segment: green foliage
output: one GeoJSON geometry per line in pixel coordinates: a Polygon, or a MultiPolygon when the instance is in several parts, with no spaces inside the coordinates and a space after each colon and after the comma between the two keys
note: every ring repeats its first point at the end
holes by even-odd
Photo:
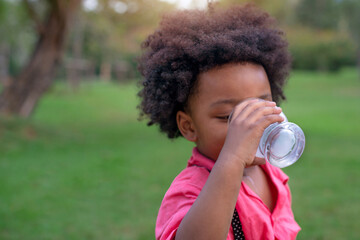
{"type": "Polygon", "coordinates": [[[5,1],[0,1],[0,22],[4,22],[5,17],[7,9],[7,2],[5,1]]]}
{"type": "MultiPolygon", "coordinates": [[[[296,35],[296,38],[292,38],[290,47],[295,59],[294,68],[305,69],[335,70],[344,65],[354,65],[354,58],[352,53],[356,45],[359,53],[360,34],[358,24],[360,20],[360,0],[271,0],[222,0],[218,2],[221,7],[229,7],[233,4],[252,2],[265,10],[275,17],[282,26],[290,26],[292,32],[288,35],[296,35]],[[325,29],[333,32],[333,39],[323,39],[322,32],[325,29]],[[303,32],[301,25],[311,29],[302,36],[303,32]],[[351,40],[345,36],[351,36],[351,40]]],[[[66,76],[66,71],[64,67],[68,58],[79,58],[84,59],[99,72],[100,67],[102,63],[110,63],[114,67],[124,61],[130,69],[128,77],[139,76],[136,67],[136,57],[141,54],[140,44],[150,33],[154,32],[163,14],[167,12],[175,10],[175,6],[160,0],[98,0],[98,8],[90,10],[83,9],[77,17],[71,27],[65,53],[65,60],[59,75],[66,76]],[[125,6],[124,11],[119,11],[115,4],[125,6]],[[74,45],[79,45],[80,51],[74,51],[74,45]]],[[[36,25],[30,16],[22,0],[1,0],[0,5],[0,32],[3,33],[0,46],[0,54],[8,57],[10,75],[14,76],[19,73],[33,50],[37,39],[36,25]]],[[[30,1],[33,8],[41,20],[45,19],[48,1],[30,1]]],[[[113,70],[113,76],[117,75],[113,70]]]]}
{"type": "MultiPolygon", "coordinates": [[[[80,26],[75,24],[71,34],[81,31],[83,36],[82,41],[82,57],[95,63],[96,67],[100,68],[101,63],[108,62],[115,64],[119,61],[125,61],[131,69],[131,75],[137,74],[135,59],[140,53],[140,47],[141,43],[148,35],[154,31],[158,24],[163,13],[170,10],[174,10],[174,6],[167,3],[155,0],[147,1],[143,0],[121,1],[100,0],[97,8],[91,11],[82,11],[77,20],[81,22],[80,26]],[[124,12],[119,12],[121,9],[116,8],[116,3],[121,3],[124,8],[124,12]]],[[[72,57],[72,43],[70,40],[67,49],[67,56],[72,57]]]]}
{"type": "MultiPolygon", "coordinates": [[[[1,39],[0,48],[2,44],[9,52],[8,56],[9,60],[9,71],[12,76],[18,74],[25,63],[28,59],[31,52],[36,41],[37,33],[33,30],[35,30],[35,24],[31,20],[29,16],[25,6],[22,1],[0,1],[0,25],[1,39]]],[[[34,1],[36,8],[42,9],[44,4],[42,1],[34,1]]]]}
{"type": "Polygon", "coordinates": [[[310,29],[298,28],[296,31],[288,30],[287,35],[290,44],[289,48],[293,58],[293,67],[296,69],[330,71],[336,71],[346,66],[356,66],[356,46],[352,40],[345,35],[341,35],[331,31],[315,31],[310,29]]]}
{"type": "MultiPolygon", "coordinates": [[[[136,106],[139,101],[136,97],[137,88],[133,85],[117,85],[98,82],[82,84],[77,94],[73,94],[60,82],[44,98],[32,119],[27,121],[6,119],[0,119],[0,239],[5,240],[25,239],[29,240],[48,239],[118,239],[127,240],[154,239],[154,228],[156,216],[162,197],[175,176],[184,168],[191,153],[192,144],[182,139],[170,141],[154,127],[147,127],[145,122],[138,122],[136,106]]],[[[305,152],[296,164],[283,170],[290,176],[294,214],[302,229],[297,240],[324,239],[331,240],[340,239],[355,240],[360,239],[359,225],[360,197],[358,176],[360,148],[359,103],[360,83],[357,79],[355,68],[334,74],[302,72],[294,72],[285,91],[289,100],[281,105],[289,120],[299,124],[305,132],[306,140],[305,152]]]]}
{"type": "Polygon", "coordinates": [[[283,23],[287,22],[293,13],[291,10],[292,10],[292,5],[291,1],[285,0],[270,0],[272,1],[264,0],[221,0],[218,2],[220,6],[225,7],[230,7],[235,4],[241,4],[252,3],[268,12],[271,16],[275,17],[279,22],[283,23]]]}
{"type": "Polygon", "coordinates": [[[295,13],[297,17],[298,23],[303,24],[310,27],[318,29],[336,29],[337,27],[338,21],[340,17],[339,5],[338,1],[334,0],[300,0],[295,10],[295,13]]]}
{"type": "Polygon", "coordinates": [[[355,40],[358,45],[358,49],[360,49],[360,30],[359,26],[360,20],[360,1],[356,0],[343,0],[342,9],[343,14],[344,18],[347,21],[350,32],[350,34],[355,40]]]}
{"type": "MultiPolygon", "coordinates": [[[[351,37],[353,44],[357,49],[354,50],[357,54],[358,67],[360,67],[360,30],[359,26],[360,18],[360,1],[356,0],[300,0],[296,6],[295,13],[297,17],[297,24],[302,24],[313,29],[332,29],[333,31],[346,32],[346,35],[351,37]]],[[[330,62],[350,62],[354,65],[352,57],[340,56],[335,57],[342,60],[328,60],[334,58],[334,55],[331,50],[333,47],[337,51],[343,50],[348,53],[350,49],[344,45],[350,46],[349,44],[341,43],[336,39],[334,39],[335,44],[334,45],[326,43],[325,46],[320,47],[315,47],[315,52],[330,51],[324,55],[329,55],[325,59],[324,65],[337,65],[339,64],[330,62]]],[[[345,52],[340,55],[347,55],[345,52]]],[[[307,64],[303,62],[302,64],[307,64]]]]}

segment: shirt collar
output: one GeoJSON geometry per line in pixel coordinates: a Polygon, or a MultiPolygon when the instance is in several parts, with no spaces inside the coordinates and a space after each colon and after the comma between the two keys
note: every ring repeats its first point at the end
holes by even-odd
{"type": "Polygon", "coordinates": [[[209,171],[211,171],[215,163],[216,162],[212,160],[201,154],[197,148],[195,146],[193,149],[191,158],[189,159],[187,167],[196,166],[203,167],[207,169],[209,171]]]}

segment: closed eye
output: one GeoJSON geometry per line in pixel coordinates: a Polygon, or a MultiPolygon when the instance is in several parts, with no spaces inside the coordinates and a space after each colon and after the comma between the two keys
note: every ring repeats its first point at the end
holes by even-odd
{"type": "Polygon", "coordinates": [[[225,116],[218,116],[215,118],[222,120],[226,120],[226,122],[229,118],[229,115],[225,116]]]}

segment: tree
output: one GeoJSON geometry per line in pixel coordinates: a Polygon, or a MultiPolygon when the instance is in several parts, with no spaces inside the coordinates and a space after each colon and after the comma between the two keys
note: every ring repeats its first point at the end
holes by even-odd
{"type": "MultiPolygon", "coordinates": [[[[83,30],[82,57],[95,63],[97,71],[99,72],[100,78],[109,80],[109,77],[114,77],[121,81],[126,78],[130,78],[137,74],[135,57],[140,55],[140,48],[141,42],[145,39],[148,34],[152,33],[157,26],[163,13],[174,10],[175,6],[166,2],[155,0],[98,0],[96,8],[84,11],[78,15],[84,23],[83,30]],[[120,74],[121,71],[126,72],[126,74],[120,74]]],[[[70,46],[68,48],[69,56],[75,57],[70,46]]],[[[75,39],[75,28],[73,28],[73,42],[75,39]]]]}
{"type": "Polygon", "coordinates": [[[352,39],[355,45],[357,45],[357,53],[353,53],[357,55],[357,64],[360,71],[360,30],[359,26],[360,20],[360,0],[300,0],[297,5],[296,10],[297,15],[297,19],[300,23],[305,25],[311,28],[321,30],[331,30],[335,31],[346,32],[352,39]],[[343,29],[344,25],[344,22],[346,26],[346,30],[343,29]]]}
{"type": "Polygon", "coordinates": [[[25,5],[18,2],[8,0],[6,1],[2,0],[0,3],[0,30],[1,34],[0,47],[0,57],[1,61],[0,66],[0,81],[3,85],[10,81],[10,76],[14,76],[18,74],[21,67],[25,64],[26,58],[30,54],[30,50],[36,41],[33,25],[29,19],[28,13],[26,10],[25,5]]]}
{"type": "Polygon", "coordinates": [[[0,96],[0,113],[7,115],[18,115],[24,117],[28,117],[33,111],[39,99],[48,89],[51,86],[56,67],[61,57],[66,36],[72,16],[74,15],[80,6],[81,0],[50,0],[36,1],[22,0],[29,15],[35,24],[38,38],[33,51],[27,63],[18,76],[13,79],[3,90],[0,96]],[[44,17],[35,9],[34,4],[42,4],[46,10],[44,12],[44,17]]]}
{"type": "Polygon", "coordinates": [[[360,29],[359,25],[360,21],[360,1],[358,0],[342,0],[342,13],[343,17],[346,21],[349,29],[350,34],[357,45],[357,66],[360,73],[360,29]]]}

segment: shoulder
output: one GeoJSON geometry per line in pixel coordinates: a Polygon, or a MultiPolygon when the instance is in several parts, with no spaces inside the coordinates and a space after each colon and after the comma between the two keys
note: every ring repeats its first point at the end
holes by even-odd
{"type": "Polygon", "coordinates": [[[162,201],[158,214],[156,224],[156,239],[171,239],[175,235],[176,231],[182,220],[191,207],[195,201],[206,181],[208,177],[209,173],[205,168],[196,166],[191,166],[183,170],[174,180],[167,191],[162,201]]]}
{"type": "Polygon", "coordinates": [[[181,199],[185,200],[188,198],[196,198],[204,186],[209,175],[209,172],[204,167],[194,166],[185,168],[182,172],[181,171],[171,184],[164,197],[162,204],[162,206],[166,200],[171,202],[176,199],[177,202],[181,199]]]}
{"type": "Polygon", "coordinates": [[[202,188],[204,185],[210,173],[205,167],[198,166],[196,165],[191,165],[193,166],[189,166],[182,171],[180,173],[174,180],[171,185],[185,184],[186,185],[192,185],[195,187],[202,188]]]}

